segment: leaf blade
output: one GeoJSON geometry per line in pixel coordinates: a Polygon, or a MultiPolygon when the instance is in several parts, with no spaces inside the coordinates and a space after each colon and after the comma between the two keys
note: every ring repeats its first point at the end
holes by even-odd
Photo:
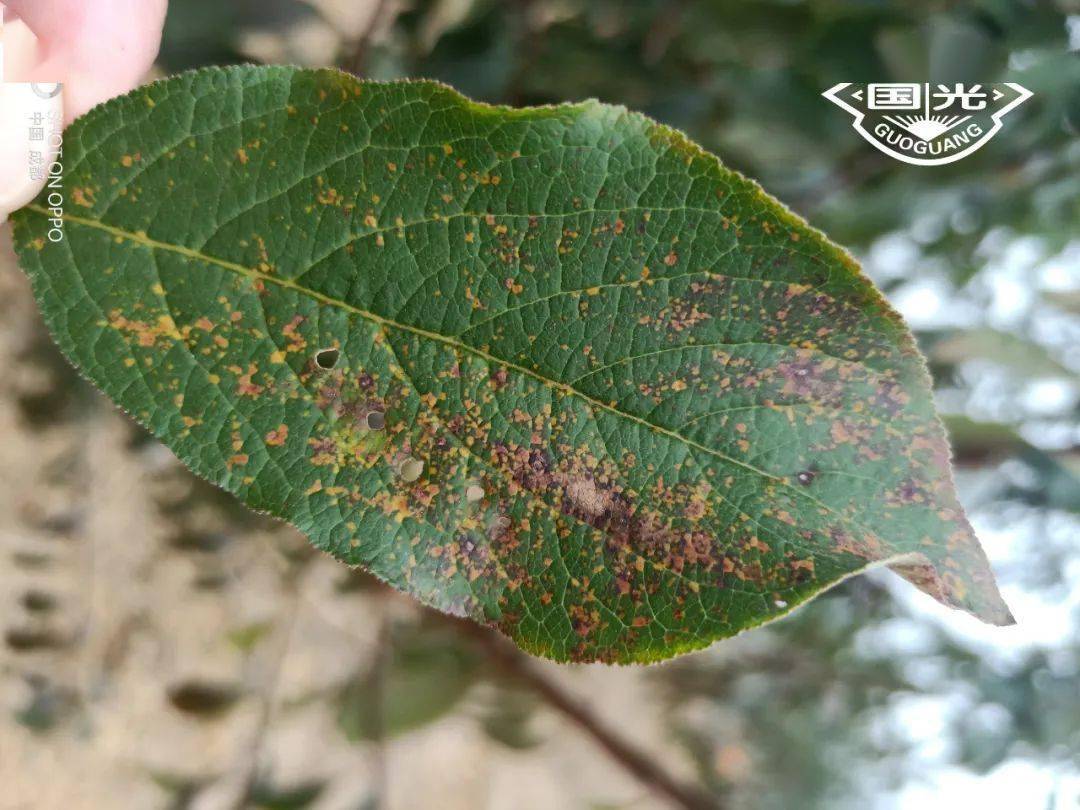
{"type": "Polygon", "coordinates": [[[73,362],[199,473],[306,532],[316,545],[441,609],[496,624],[528,650],[560,659],[651,660],[701,646],[777,616],[832,584],[871,565],[903,562],[902,573],[938,598],[999,623],[1011,620],[951,486],[948,454],[921,358],[901,321],[843,251],[682,136],[635,114],[596,103],[521,110],[484,107],[434,83],[364,83],[333,71],[243,68],[197,71],[157,83],[95,110],[69,131],[69,183],[77,212],[65,212],[66,245],[46,244],[47,209],[33,205],[16,216],[17,247],[54,335],[73,362]],[[338,352],[331,370],[314,361],[325,348],[338,352]]]}

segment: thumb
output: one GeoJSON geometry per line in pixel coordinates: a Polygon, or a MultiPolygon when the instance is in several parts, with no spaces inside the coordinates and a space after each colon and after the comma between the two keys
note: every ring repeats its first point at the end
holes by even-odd
{"type": "Polygon", "coordinates": [[[158,51],[167,4],[163,0],[6,0],[0,6],[6,26],[0,29],[3,40],[3,69],[0,86],[0,223],[12,211],[33,199],[41,188],[59,146],[59,128],[96,105],[137,85],[152,65],[158,51]],[[43,102],[27,83],[63,83],[62,95],[43,102]],[[46,132],[41,131],[43,113],[47,113],[46,132]]]}
{"type": "Polygon", "coordinates": [[[98,103],[128,90],[138,84],[152,65],[158,51],[166,12],[166,0],[16,0],[6,0],[5,7],[24,22],[37,39],[36,63],[12,65],[7,81],[61,81],[64,85],[64,116],[67,123],[98,103]]]}

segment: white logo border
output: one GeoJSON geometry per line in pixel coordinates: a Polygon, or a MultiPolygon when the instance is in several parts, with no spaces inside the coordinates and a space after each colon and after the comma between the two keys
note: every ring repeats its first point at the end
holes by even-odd
{"type": "Polygon", "coordinates": [[[822,95],[854,116],[853,128],[866,140],[880,151],[896,159],[909,164],[924,166],[943,165],[957,161],[979,149],[1002,128],[1002,118],[1013,109],[1031,97],[1033,93],[1017,83],[1005,82],[1004,84],[1018,93],[1018,97],[996,112],[991,113],[993,124],[989,131],[977,141],[963,150],[948,157],[932,158],[916,158],[900,153],[881,143],[863,128],[862,123],[866,114],[839,98],[839,92],[854,83],[842,81],[822,93],[822,95]]]}

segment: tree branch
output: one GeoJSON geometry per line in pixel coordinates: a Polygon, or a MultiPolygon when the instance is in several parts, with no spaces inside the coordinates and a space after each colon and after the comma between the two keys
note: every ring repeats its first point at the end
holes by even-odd
{"type": "Polygon", "coordinates": [[[362,77],[366,74],[367,60],[371,43],[383,20],[391,0],[378,0],[366,28],[353,43],[341,63],[342,69],[357,76],[362,77]]]}
{"type": "Polygon", "coordinates": [[[461,634],[469,638],[505,673],[531,688],[552,708],[556,710],[588,736],[624,769],[652,791],[683,810],[721,810],[720,800],[696,786],[686,784],[666,770],[644,752],[620,736],[597,717],[581,702],[547,677],[529,657],[494,632],[470,621],[454,618],[431,610],[430,613],[455,626],[461,634]]]}

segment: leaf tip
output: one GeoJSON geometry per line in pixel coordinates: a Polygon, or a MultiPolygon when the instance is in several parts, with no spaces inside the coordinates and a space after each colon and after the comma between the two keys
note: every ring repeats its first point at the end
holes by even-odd
{"type": "Polygon", "coordinates": [[[923,555],[918,555],[917,561],[890,565],[893,571],[945,606],[963,611],[988,624],[1001,627],[1015,625],[1016,620],[1001,594],[987,560],[977,542],[973,540],[977,559],[967,561],[968,565],[959,569],[954,565],[933,563],[923,555]]]}

